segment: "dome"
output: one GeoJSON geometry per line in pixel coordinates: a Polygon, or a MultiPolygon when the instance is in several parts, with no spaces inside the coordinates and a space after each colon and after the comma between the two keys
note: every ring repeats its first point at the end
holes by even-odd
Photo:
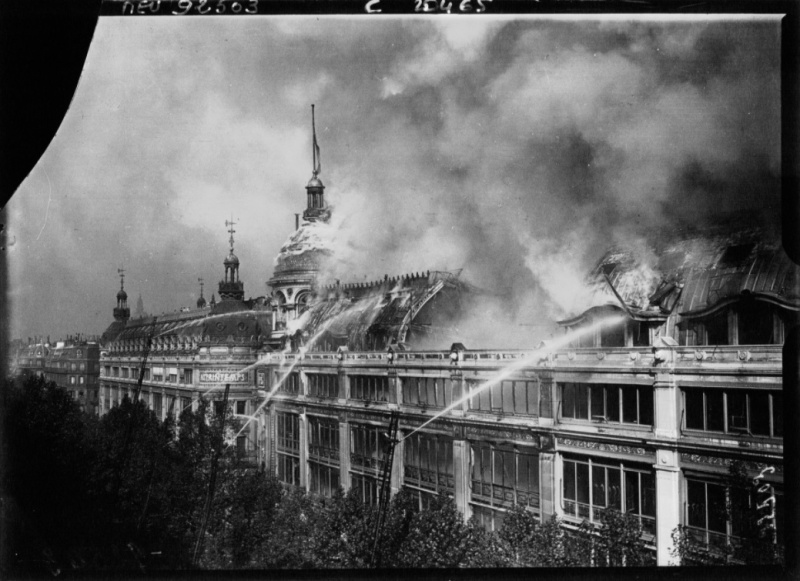
{"type": "Polygon", "coordinates": [[[324,188],[324,186],[320,179],[316,176],[313,176],[306,187],[307,188],[324,188]]]}
{"type": "Polygon", "coordinates": [[[198,298],[197,303],[196,302],[198,308],[203,308],[206,306],[206,302],[205,298],[201,296],[201,297],[198,298]]]}
{"type": "Polygon", "coordinates": [[[117,294],[117,299],[120,300],[127,300],[127,294],[124,290],[120,290],[117,294]]]}
{"type": "Polygon", "coordinates": [[[235,264],[237,265],[239,264],[239,260],[233,252],[230,252],[228,256],[226,258],[224,262],[225,265],[235,264]]]}

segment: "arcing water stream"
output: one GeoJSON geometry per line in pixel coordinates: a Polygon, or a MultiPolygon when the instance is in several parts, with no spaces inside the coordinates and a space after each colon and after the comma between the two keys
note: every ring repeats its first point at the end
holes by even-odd
{"type": "Polygon", "coordinates": [[[512,375],[516,371],[524,367],[537,362],[545,355],[555,350],[563,347],[586,334],[592,333],[606,325],[618,323],[625,319],[623,315],[614,315],[597,321],[591,325],[571,332],[551,341],[522,358],[511,363],[499,372],[496,376],[480,385],[458,400],[452,403],[403,437],[398,441],[402,441],[452,410],[457,408],[480,392],[493,386],[512,375]]]}

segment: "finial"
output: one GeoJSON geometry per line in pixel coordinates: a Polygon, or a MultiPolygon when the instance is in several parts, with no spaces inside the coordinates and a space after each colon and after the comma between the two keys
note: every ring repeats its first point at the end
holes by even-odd
{"type": "Polygon", "coordinates": [[[198,278],[198,281],[200,285],[201,292],[200,294],[202,299],[203,297],[203,286],[204,282],[202,277],[198,278]]]}
{"type": "Polygon", "coordinates": [[[231,249],[231,253],[233,253],[234,247],[234,239],[233,235],[236,231],[232,228],[236,224],[233,219],[231,214],[231,220],[225,222],[226,227],[229,227],[228,232],[230,233],[230,237],[229,241],[231,249]]]}
{"type": "Polygon", "coordinates": [[[124,290],[124,272],[125,272],[124,268],[118,268],[118,274],[120,275],[121,283],[121,290],[124,290]]]}

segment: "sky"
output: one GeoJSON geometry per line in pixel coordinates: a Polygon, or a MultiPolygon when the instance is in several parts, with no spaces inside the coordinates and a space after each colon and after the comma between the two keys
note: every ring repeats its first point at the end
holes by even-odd
{"type": "Polygon", "coordinates": [[[195,305],[202,276],[207,300],[222,278],[228,242],[225,220],[235,220],[235,247],[246,297],[266,296],[276,254],[294,228],[294,215],[306,208],[305,186],[312,174],[310,105],[314,103],[326,198],[333,209],[328,240],[335,258],[324,275],[350,282],[428,270],[453,270],[495,299],[484,315],[509,327],[536,325],[565,315],[574,287],[612,243],[634,244],[654,228],[700,226],[729,211],[749,212],[754,221],[774,224],[780,204],[780,21],[771,17],[653,17],[448,18],[299,16],[242,18],[100,18],[71,107],[44,155],[9,202],[11,338],[101,333],[112,322],[121,267],[132,313],[140,295],[147,313],[157,314],[195,305]]]}

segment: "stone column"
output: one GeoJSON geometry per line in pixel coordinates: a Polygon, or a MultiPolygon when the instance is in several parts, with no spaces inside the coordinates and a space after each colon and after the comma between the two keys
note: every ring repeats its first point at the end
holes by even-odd
{"type": "Polygon", "coordinates": [[[454,439],[453,444],[454,478],[454,500],[458,509],[462,512],[465,521],[468,521],[472,515],[469,503],[470,494],[471,460],[471,449],[469,441],[462,439],[454,439]]]}
{"type": "Polygon", "coordinates": [[[678,455],[676,450],[658,449],[656,456],[655,474],[656,478],[656,549],[657,565],[661,566],[681,564],[670,554],[673,548],[672,535],[673,530],[680,524],[681,515],[680,486],[680,469],[678,465],[678,455]]]}
{"type": "Polygon", "coordinates": [[[349,490],[351,486],[350,470],[350,427],[348,422],[344,419],[340,417],[339,425],[340,445],[339,455],[340,463],[340,484],[345,491],[349,490]]]}

